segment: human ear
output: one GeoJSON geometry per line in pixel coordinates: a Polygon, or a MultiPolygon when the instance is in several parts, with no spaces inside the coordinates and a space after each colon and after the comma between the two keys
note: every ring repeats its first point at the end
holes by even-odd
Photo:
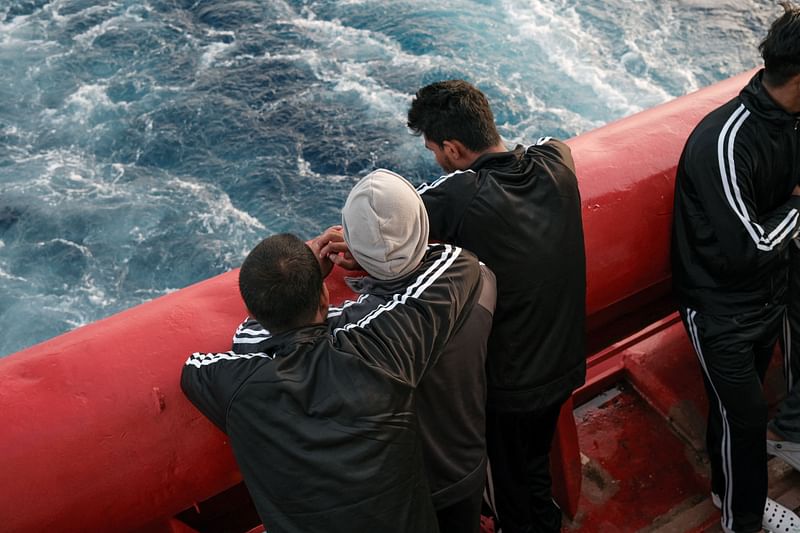
{"type": "Polygon", "coordinates": [[[442,144],[442,150],[447,157],[455,161],[459,160],[462,156],[463,151],[461,143],[457,141],[445,140],[442,144]]]}
{"type": "Polygon", "coordinates": [[[322,288],[320,295],[319,306],[318,310],[323,318],[327,316],[328,310],[330,303],[330,297],[328,289],[325,283],[323,281],[322,288]]]}

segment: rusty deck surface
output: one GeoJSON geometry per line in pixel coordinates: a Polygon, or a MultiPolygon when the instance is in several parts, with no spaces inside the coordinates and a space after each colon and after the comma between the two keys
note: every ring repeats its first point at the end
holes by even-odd
{"type": "MultiPolygon", "coordinates": [[[[645,401],[638,392],[628,385],[622,385],[611,390],[595,404],[576,409],[583,464],[583,483],[577,516],[565,522],[565,531],[605,532],[719,532],[719,513],[709,499],[708,463],[705,451],[697,449],[645,401]]],[[[800,510],[800,474],[777,458],[769,460],[770,496],[791,509],[800,510]]]]}

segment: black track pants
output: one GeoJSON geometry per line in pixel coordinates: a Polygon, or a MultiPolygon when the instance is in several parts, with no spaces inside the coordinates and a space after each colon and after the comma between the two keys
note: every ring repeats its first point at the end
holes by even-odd
{"type": "Polygon", "coordinates": [[[787,386],[787,394],[770,428],[783,438],[800,444],[800,241],[795,240],[791,248],[791,261],[788,315],[785,321],[783,334],[784,368],[787,386]]]}
{"type": "Polygon", "coordinates": [[[697,354],[704,380],[709,406],[706,441],[711,467],[712,490],[722,501],[722,525],[725,530],[743,533],[760,531],[763,511],[767,495],[767,460],[765,442],[767,419],[767,405],[762,386],[764,376],[783,325],[785,305],[770,305],[758,310],[733,316],[724,316],[704,314],[691,309],[681,309],[682,319],[697,354]]]}
{"type": "Polygon", "coordinates": [[[556,404],[538,411],[522,413],[487,412],[487,448],[490,465],[489,485],[494,497],[495,510],[502,533],[547,533],[560,531],[562,512],[552,498],[549,453],[557,425],[561,406],[566,398],[556,404]]]}

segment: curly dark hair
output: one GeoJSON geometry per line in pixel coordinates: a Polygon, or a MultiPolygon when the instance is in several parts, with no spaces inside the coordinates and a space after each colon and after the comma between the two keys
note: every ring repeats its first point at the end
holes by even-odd
{"type": "Polygon", "coordinates": [[[423,135],[428,140],[434,142],[441,147],[446,140],[457,140],[470,150],[480,152],[498,144],[501,140],[496,128],[492,111],[487,99],[481,91],[464,80],[448,80],[433,83],[420,89],[412,101],[407,118],[407,125],[417,135],[423,135]]]}
{"type": "Polygon", "coordinates": [[[291,234],[279,234],[264,239],[248,254],[241,267],[239,274],[239,286],[241,295],[251,316],[272,333],[279,333],[286,330],[313,323],[319,303],[323,280],[320,267],[312,251],[302,240],[291,234]]]}
{"type": "Polygon", "coordinates": [[[759,45],[759,50],[764,60],[765,66],[764,78],[767,84],[777,87],[782,86],[793,77],[800,73],[800,9],[788,1],[778,2],[784,9],[783,15],[773,22],[766,37],[759,45]]]}

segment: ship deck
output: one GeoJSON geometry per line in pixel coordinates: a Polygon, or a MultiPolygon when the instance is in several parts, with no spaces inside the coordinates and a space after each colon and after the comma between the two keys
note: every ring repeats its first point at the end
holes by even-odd
{"type": "MultiPolygon", "coordinates": [[[[575,411],[581,448],[582,470],[582,484],[576,517],[564,522],[564,530],[571,532],[642,532],[709,533],[722,531],[719,524],[720,512],[710,501],[707,457],[699,441],[688,438],[681,423],[701,424],[702,420],[687,402],[685,411],[672,420],[664,418],[629,382],[612,388],[575,411]]],[[[800,510],[800,474],[777,458],[770,458],[769,465],[769,496],[791,509],[800,510]]]]}

